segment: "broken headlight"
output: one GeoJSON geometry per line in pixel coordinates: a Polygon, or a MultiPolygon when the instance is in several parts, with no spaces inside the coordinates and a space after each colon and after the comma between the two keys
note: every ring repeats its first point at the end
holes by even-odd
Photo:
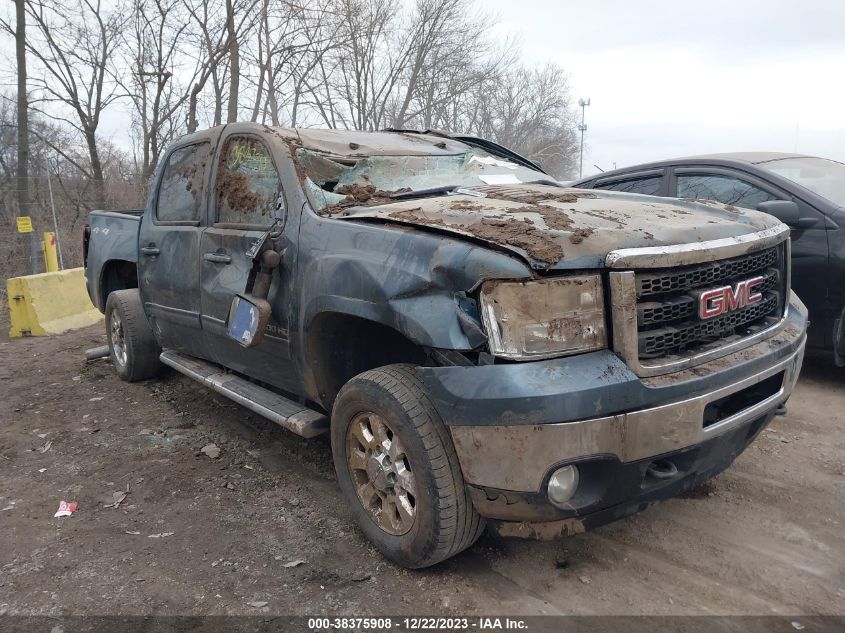
{"type": "Polygon", "coordinates": [[[601,279],[598,275],[578,275],[545,280],[521,282],[499,281],[488,281],[481,285],[480,297],[482,317],[489,339],[490,350],[494,356],[517,360],[540,359],[598,350],[606,347],[606,334],[603,295],[601,279]]]}

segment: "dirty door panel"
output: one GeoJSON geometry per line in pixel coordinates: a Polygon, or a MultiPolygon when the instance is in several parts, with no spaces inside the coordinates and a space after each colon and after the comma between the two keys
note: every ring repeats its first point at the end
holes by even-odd
{"type": "Polygon", "coordinates": [[[200,250],[201,263],[202,323],[206,344],[217,362],[236,371],[282,388],[293,389],[297,383],[293,380],[288,345],[288,313],[279,306],[288,307],[287,284],[283,283],[284,265],[274,272],[268,300],[275,309],[262,342],[256,347],[245,349],[227,336],[226,325],[229,311],[234,295],[245,292],[254,263],[247,253],[256,240],[261,239],[274,222],[277,200],[280,195],[280,183],[276,168],[265,146],[255,138],[243,136],[230,136],[224,143],[216,169],[213,205],[210,214],[214,222],[203,234],[200,250]]]}
{"type": "Polygon", "coordinates": [[[205,197],[207,168],[210,164],[210,143],[204,142],[176,147],[166,158],[154,195],[150,199],[150,209],[141,224],[139,235],[138,267],[141,296],[147,313],[162,345],[202,357],[204,346],[200,330],[199,249],[202,230],[201,221],[205,212],[205,197]]]}

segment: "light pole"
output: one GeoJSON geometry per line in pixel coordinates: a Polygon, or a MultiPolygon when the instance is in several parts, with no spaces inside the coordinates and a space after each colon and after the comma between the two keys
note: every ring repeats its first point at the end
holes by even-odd
{"type": "Polygon", "coordinates": [[[579,180],[583,174],[583,163],[584,141],[584,136],[587,126],[585,123],[585,108],[590,105],[590,98],[585,99],[581,98],[579,101],[579,105],[582,109],[582,119],[581,123],[578,127],[581,133],[580,146],[579,173],[579,180]]]}

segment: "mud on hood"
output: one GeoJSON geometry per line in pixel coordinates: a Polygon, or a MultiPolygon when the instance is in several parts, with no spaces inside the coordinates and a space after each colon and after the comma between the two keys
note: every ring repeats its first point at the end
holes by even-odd
{"type": "Polygon", "coordinates": [[[567,189],[541,185],[475,187],[471,190],[485,197],[463,194],[405,200],[372,206],[356,206],[333,210],[332,217],[349,220],[379,220],[427,228],[465,236],[493,244],[516,253],[525,259],[536,269],[558,269],[582,267],[603,267],[606,254],[614,249],[673,245],[733,237],[759,231],[778,224],[778,220],[765,214],[711,201],[694,201],[591,190],[567,189]]]}

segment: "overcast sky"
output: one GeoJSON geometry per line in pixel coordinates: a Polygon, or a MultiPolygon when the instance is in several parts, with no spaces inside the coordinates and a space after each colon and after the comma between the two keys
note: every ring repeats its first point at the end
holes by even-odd
{"type": "Polygon", "coordinates": [[[710,152],[751,150],[794,151],[845,160],[845,0],[674,0],[566,0],[558,2],[535,0],[489,0],[482,5],[499,14],[499,32],[517,34],[527,62],[555,61],[568,72],[575,99],[589,97],[584,175],[598,172],[594,164],[605,170],[656,159],[710,152]]]}
{"type": "MultiPolygon", "coordinates": [[[[495,37],[516,36],[526,63],[556,62],[568,72],[575,104],[579,97],[589,97],[584,175],[619,167],[657,159],[724,151],[793,151],[845,160],[845,0],[497,0],[478,0],[478,6],[499,16],[495,37]]],[[[125,115],[111,112],[104,122],[103,134],[128,147],[125,115]]]]}

